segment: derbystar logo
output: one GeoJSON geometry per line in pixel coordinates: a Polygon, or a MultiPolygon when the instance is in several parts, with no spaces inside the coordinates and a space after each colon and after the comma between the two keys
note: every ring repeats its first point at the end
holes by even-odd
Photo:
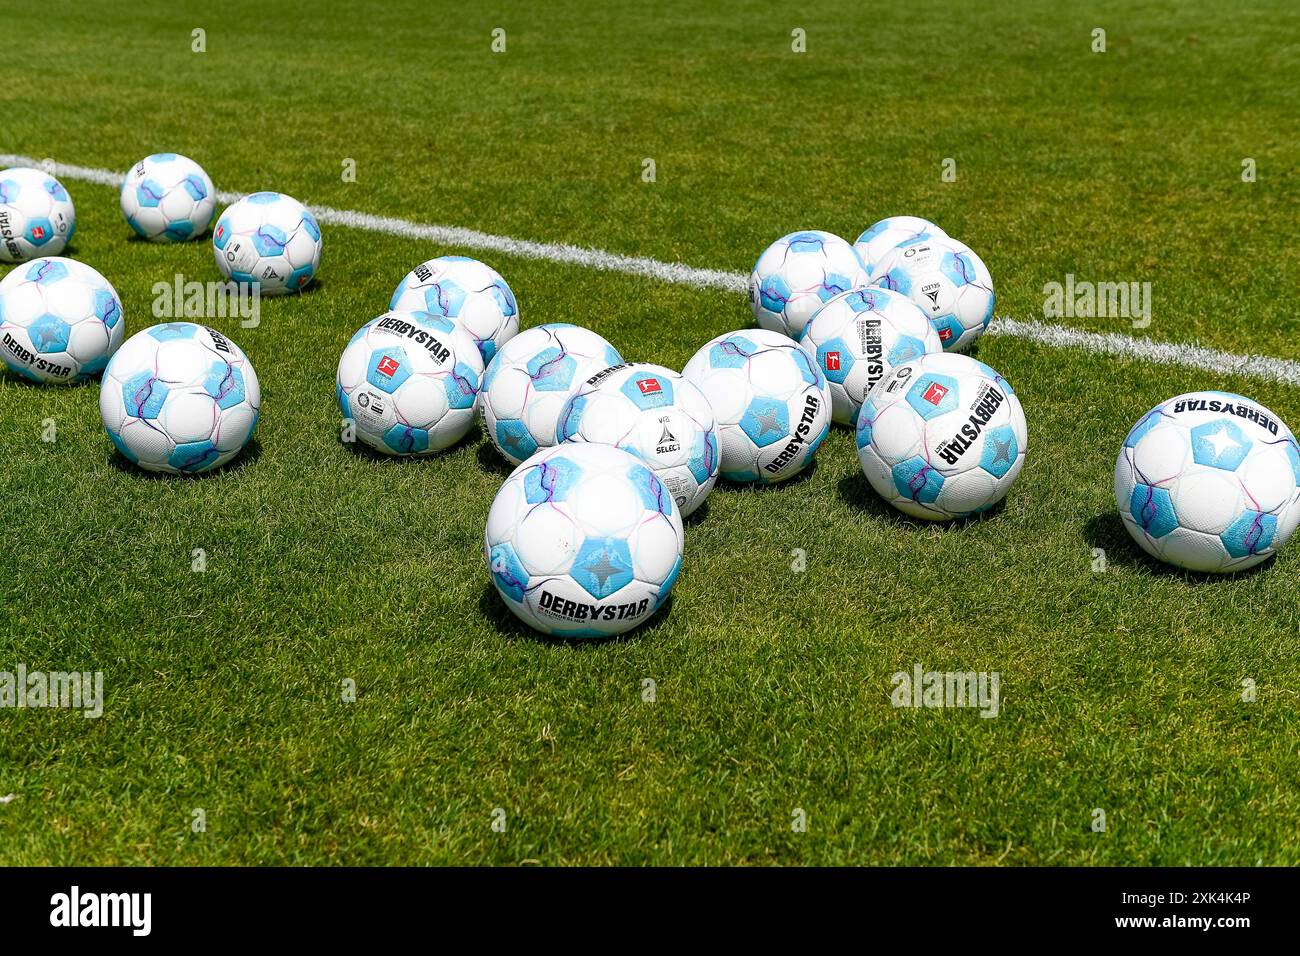
{"type": "Polygon", "coordinates": [[[804,411],[790,441],[774,460],[763,467],[770,473],[776,473],[789,464],[800,451],[806,447],[808,436],[822,406],[821,400],[813,393],[806,396],[804,411]]]}
{"type": "Polygon", "coordinates": [[[994,386],[988,385],[983,390],[972,407],[967,421],[963,423],[954,437],[939,444],[936,450],[940,457],[949,465],[955,465],[959,460],[974,444],[992,417],[1005,400],[1005,395],[994,386]]]}
{"type": "Polygon", "coordinates": [[[923,399],[934,406],[939,406],[950,390],[937,382],[932,382],[923,395],[923,399]]]}
{"type": "Polygon", "coordinates": [[[204,327],[211,339],[213,348],[219,352],[226,353],[231,353],[232,350],[229,341],[218,331],[209,327],[204,327]]]}
{"type": "Polygon", "coordinates": [[[651,378],[637,380],[636,384],[641,394],[646,395],[662,393],[662,386],[658,380],[651,378]]]}
{"type": "Polygon", "coordinates": [[[377,323],[377,327],[394,333],[424,347],[439,364],[445,364],[451,356],[451,351],[443,342],[427,331],[414,324],[395,317],[389,316],[382,319],[377,323]]]}
{"type": "Polygon", "coordinates": [[[881,319],[869,318],[858,322],[859,349],[867,368],[868,388],[875,385],[884,373],[883,348],[880,331],[881,327],[881,319]]]}
{"type": "Polygon", "coordinates": [[[1229,415],[1250,421],[1264,428],[1274,435],[1278,434],[1278,423],[1257,408],[1251,405],[1240,403],[1225,399],[1194,399],[1177,401],[1174,406],[1174,413],[1209,411],[1229,415]]]}
{"type": "Polygon", "coordinates": [[[2,208],[0,208],[0,237],[11,256],[17,259],[20,254],[20,249],[15,239],[11,221],[10,214],[2,208]]]}
{"type": "Polygon", "coordinates": [[[400,363],[391,357],[385,356],[380,361],[377,368],[380,373],[388,377],[392,377],[400,369],[400,363]]]}
{"type": "Polygon", "coordinates": [[[642,615],[648,610],[650,603],[648,597],[638,601],[621,604],[603,605],[571,600],[543,590],[538,603],[538,608],[549,616],[568,621],[611,621],[632,618],[642,615]]]}
{"type": "Polygon", "coordinates": [[[839,371],[841,366],[840,361],[840,354],[837,350],[833,352],[827,352],[825,356],[825,367],[827,371],[839,371]]]}
{"type": "Polygon", "coordinates": [[[73,370],[70,365],[58,365],[25,348],[10,333],[5,332],[3,339],[3,347],[18,360],[29,367],[38,371],[45,372],[55,376],[65,378],[72,375],[73,370]]]}
{"type": "Polygon", "coordinates": [[[3,340],[3,344],[7,351],[24,363],[29,363],[35,360],[35,354],[24,347],[6,330],[3,340]]]}
{"type": "Polygon", "coordinates": [[[610,366],[600,371],[585,381],[584,386],[593,386],[604,380],[607,377],[622,369],[629,367],[630,363],[621,363],[621,364],[610,366]]]}

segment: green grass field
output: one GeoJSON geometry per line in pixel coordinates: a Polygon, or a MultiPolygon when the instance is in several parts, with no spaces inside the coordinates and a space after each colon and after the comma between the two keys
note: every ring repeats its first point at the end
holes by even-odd
{"type": "MultiPolygon", "coordinates": [[[[418,261],[465,249],[328,226],[319,283],[303,297],[264,301],[260,328],[215,320],[252,358],[264,388],[258,439],[235,466],[201,480],[152,479],[117,460],[98,420],[97,387],[41,388],[0,376],[0,669],[103,670],[105,716],[53,710],[0,710],[0,864],[1300,864],[1300,546],[1253,573],[1213,580],[1157,566],[1129,542],[1111,500],[1113,458],[1131,423],[1163,398],[1202,387],[1245,392],[1300,428],[1300,392],[1286,385],[987,336],[977,354],[1013,382],[1029,417],[1029,458],[1005,505],[984,520],[940,528],[906,520],[876,498],[859,471],[851,431],[835,428],[808,477],[764,492],[721,486],[687,530],[686,560],[668,612],[622,641],[584,644],[540,640],[516,624],[494,593],[479,550],[488,507],[507,469],[478,433],[447,455],[408,464],[355,454],[340,442],[333,374],[343,346],[418,261]],[[890,674],[924,668],[1001,673],[1001,714],[891,708],[890,674]],[[206,550],[207,573],[191,571],[193,549],[206,550]]],[[[885,214],[926,215],[979,251],[998,284],[998,315],[1042,320],[1044,283],[1079,279],[1152,282],[1152,326],[1136,334],[1124,318],[1060,320],[1079,328],[1291,358],[1297,341],[1300,12],[1290,3],[1102,3],[1076,13],[1050,2],[872,5],[835,1],[805,12],[740,3],[499,4],[491,13],[413,3],[118,5],[100,1],[10,5],[4,31],[22,63],[0,89],[0,151],[116,171],[159,149],[194,156],[225,190],[277,189],[314,204],[732,271],[747,270],[769,241],[798,228],[823,228],[850,238],[885,214]],[[792,29],[807,30],[807,53],[791,52],[792,29]],[[1107,29],[1107,52],[1091,52],[1093,28],[1107,29]],[[206,29],[207,52],[190,52],[193,29],[206,29]],[[490,52],[495,27],[506,29],[507,52],[490,52]],[[1258,181],[1242,182],[1244,158],[1257,161],[1258,181]]],[[[630,359],[680,367],[707,338],[753,323],[745,296],[531,259],[483,254],[517,293],[524,325],[571,320],[604,334],[630,359]]],[[[114,188],[65,179],[79,216],[72,252],[117,286],[131,333],[150,325],[155,281],[218,279],[209,242],[160,247],[130,240],[114,188]]]]}

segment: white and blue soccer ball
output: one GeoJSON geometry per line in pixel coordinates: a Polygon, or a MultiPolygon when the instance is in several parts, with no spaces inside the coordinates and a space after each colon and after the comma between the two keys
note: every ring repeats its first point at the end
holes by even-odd
{"type": "Polygon", "coordinates": [[[214,186],[209,176],[195,161],[175,153],[158,153],[144,158],[131,167],[124,178],[120,192],[120,205],[127,222],[140,237],[154,242],[171,243],[200,238],[206,232],[215,212],[216,199],[214,186]]]}
{"type": "Polygon", "coordinates": [[[488,513],[484,550],[493,583],[510,611],[527,625],[543,633],[572,638],[605,637],[626,632],[651,618],[667,599],[681,568],[684,538],[681,514],[666,487],[642,460],[619,448],[602,444],[570,443],[539,451],[514,470],[501,487],[488,513]]]}
{"type": "Polygon", "coordinates": [[[175,474],[194,474],[217,468],[235,458],[252,437],[260,415],[261,399],[259,380],[249,359],[236,344],[215,329],[187,322],[169,322],[135,333],[113,356],[104,372],[100,394],[100,414],[108,435],[122,455],[145,470],[175,474]]]}
{"type": "Polygon", "coordinates": [[[966,245],[948,237],[921,236],[896,246],[877,263],[871,275],[872,284],[885,287],[909,297],[927,313],[946,351],[966,351],[987,328],[994,312],[995,297],[992,278],[983,261],[966,245]]]}
{"type": "Polygon", "coordinates": [[[483,371],[482,361],[476,344],[465,331],[445,317],[418,312],[389,311],[366,324],[354,334],[339,360],[336,395],[343,417],[355,423],[355,436],[377,452],[394,456],[423,456],[445,449],[461,439],[473,425],[483,371]]]}
{"type": "Polygon", "coordinates": [[[509,340],[498,350],[486,370],[480,398],[480,405],[485,431],[495,447],[511,463],[517,465],[540,449],[555,444],[557,422],[566,403],[582,382],[604,368],[624,362],[617,350],[603,337],[585,328],[565,323],[553,323],[527,329],[509,340]]]}
{"type": "Polygon", "coordinates": [[[503,278],[494,270],[478,260],[461,256],[443,256],[422,263],[405,276],[392,295],[389,308],[395,310],[420,311],[452,319],[468,332],[479,345],[485,365],[491,362],[498,349],[518,333],[520,317],[515,296],[503,278]]]}
{"type": "Polygon", "coordinates": [[[797,339],[816,310],[835,295],[869,284],[869,277],[853,248],[845,240],[828,232],[811,230],[786,235],[770,245],[759,258],[750,277],[749,294],[752,308],[759,326],[797,339]]]}
{"type": "Polygon", "coordinates": [[[630,452],[642,459],[665,485],[685,518],[701,506],[716,482],[719,469],[718,437],[712,407],[699,388],[671,369],[647,363],[632,363],[605,368],[586,380],[565,406],[557,423],[556,444],[575,441],[608,444],[630,452]]]}
{"type": "Polygon", "coordinates": [[[120,299],[110,283],[93,268],[67,258],[47,257],[19,265],[0,281],[0,357],[11,371],[35,382],[60,384],[83,381],[98,376],[123,341],[125,326],[120,299]]]}
{"type": "Polygon", "coordinates": [[[853,426],[866,395],[875,384],[895,367],[924,355],[942,351],[942,345],[926,314],[907,297],[883,288],[875,287],[842,293],[829,301],[815,313],[798,342],[815,361],[826,377],[830,390],[833,421],[853,426]]]}
{"type": "Polygon", "coordinates": [[[702,347],[684,367],[683,377],[698,387],[713,408],[718,434],[721,477],[747,483],[774,483],[794,477],[808,466],[828,432],[831,419],[831,400],[826,378],[808,354],[785,334],[765,329],[747,329],[719,336],[702,347]]]}
{"type": "Polygon", "coordinates": [[[13,263],[28,261],[39,256],[53,257],[62,252],[75,231],[76,219],[73,204],[67,191],[57,179],[37,169],[15,167],[0,171],[0,261],[13,263]]]}
{"type": "Polygon", "coordinates": [[[921,238],[944,237],[948,234],[930,220],[912,216],[893,216],[878,221],[863,232],[853,244],[865,271],[869,274],[885,255],[900,244],[921,238]]]}
{"type": "Polygon", "coordinates": [[[1242,570],[1260,563],[1284,546],[1300,522],[1300,452],[1289,428],[1269,409],[1241,395],[1214,391],[1186,393],[1165,401],[1144,415],[1127,435],[1117,459],[1113,487],[1119,513],[1130,535],[1146,552],[1167,563],[1192,571],[1221,573],[1242,570]]]}
{"type": "Polygon", "coordinates": [[[258,287],[261,296],[301,292],[310,284],[319,267],[322,247],[322,235],[316,219],[308,209],[296,200],[280,193],[263,191],[249,195],[227,208],[219,219],[213,233],[214,254],[219,268],[225,278],[240,284],[258,287]]]}
{"type": "Polygon", "coordinates": [[[899,366],[873,388],[860,410],[856,437],[861,467],[871,487],[893,506],[907,514],[927,520],[948,520],[982,512],[1003,499],[1023,468],[1027,445],[1024,410],[1010,384],[988,365],[964,355],[936,352],[899,366]]]}

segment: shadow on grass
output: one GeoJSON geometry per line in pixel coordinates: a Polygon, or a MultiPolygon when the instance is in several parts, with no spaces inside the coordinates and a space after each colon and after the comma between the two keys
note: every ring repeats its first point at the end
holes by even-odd
{"type": "Polygon", "coordinates": [[[815,475],[818,466],[818,462],[814,459],[813,463],[791,478],[777,482],[751,482],[735,481],[720,475],[714,492],[721,490],[726,493],[738,493],[749,492],[759,494],[765,494],[774,493],[783,489],[795,487],[808,481],[815,475]]]}
{"type": "Polygon", "coordinates": [[[1222,581],[1228,578],[1244,579],[1271,566],[1277,555],[1272,555],[1258,564],[1246,569],[1224,574],[1186,570],[1153,557],[1140,547],[1129,533],[1117,511],[1109,510],[1090,519],[1084,527],[1084,537],[1090,547],[1103,549],[1107,563],[1145,571],[1156,576],[1178,578],[1193,584],[1209,584],[1222,581]]]}
{"type": "Polygon", "coordinates": [[[490,474],[495,474],[504,480],[517,466],[508,461],[497,449],[493,442],[480,429],[478,433],[483,440],[476,451],[476,459],[480,468],[490,474]]]}
{"type": "Polygon", "coordinates": [[[430,454],[411,455],[386,454],[371,447],[359,439],[351,442],[342,441],[340,431],[339,444],[357,457],[368,461],[396,466],[408,465],[417,466],[453,456],[463,452],[480,440],[483,436],[472,427],[464,436],[448,447],[430,454]]]}
{"type": "Polygon", "coordinates": [[[133,463],[113,445],[108,457],[108,464],[115,469],[141,479],[171,481],[179,479],[186,480],[200,480],[218,475],[234,473],[254,464],[261,457],[262,447],[258,438],[253,438],[232,460],[214,469],[196,473],[174,473],[150,471],[133,463]]]}
{"type": "Polygon", "coordinates": [[[176,247],[183,248],[189,244],[202,242],[211,236],[211,228],[206,228],[202,233],[189,236],[179,241],[161,241],[148,239],[140,235],[128,226],[124,233],[128,243],[150,246],[161,248],[176,247]]]}
{"type": "Polygon", "coordinates": [[[100,375],[58,383],[38,381],[16,372],[6,364],[0,363],[0,381],[35,390],[58,389],[78,389],[93,386],[98,386],[100,382],[100,375]]]}
{"type": "MultiPolygon", "coordinates": [[[[694,512],[683,518],[683,525],[688,528],[693,527],[707,519],[709,511],[709,502],[707,497],[694,512]]],[[[714,491],[710,491],[711,496],[714,491]]]]}
{"type": "Polygon", "coordinates": [[[908,515],[892,506],[875,491],[862,473],[858,471],[843,478],[838,485],[839,496],[848,507],[857,512],[869,514],[899,527],[914,529],[932,528],[946,530],[959,530],[971,524],[997,519],[1005,509],[1005,497],[984,511],[967,516],[946,521],[929,521],[908,515]]]}
{"type": "Polygon", "coordinates": [[[524,640],[546,645],[565,646],[575,649],[589,649],[625,641],[638,640],[649,637],[668,625],[674,600],[671,594],[661,607],[646,622],[625,633],[603,637],[569,637],[547,634],[534,630],[525,624],[511,611],[493,583],[489,581],[485,586],[478,601],[480,614],[500,636],[508,640],[524,640]]]}

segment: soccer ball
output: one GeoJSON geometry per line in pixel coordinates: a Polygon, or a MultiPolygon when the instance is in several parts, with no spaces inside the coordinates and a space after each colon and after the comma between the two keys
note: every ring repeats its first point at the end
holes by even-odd
{"type": "Polygon", "coordinates": [[[832,299],[816,312],[799,341],[801,346],[821,368],[829,384],[833,421],[853,425],[865,396],[876,383],[896,366],[928,354],[942,351],[941,343],[926,314],[907,297],[883,288],[867,288],[843,293],[832,299]]]}
{"type": "Polygon", "coordinates": [[[211,180],[203,169],[192,160],[174,153],[161,153],[149,156],[136,163],[124,177],[120,194],[120,205],[127,222],[140,237],[157,242],[180,242],[200,237],[207,230],[215,211],[215,191],[211,180]]]}
{"type": "Polygon", "coordinates": [[[465,329],[479,345],[484,363],[490,363],[499,348],[519,331],[519,310],[513,293],[500,275],[482,262],[462,256],[446,256],[426,261],[410,272],[399,284],[391,297],[389,309],[420,311],[453,319],[465,329]]]}
{"type": "Polygon", "coordinates": [[[76,220],[73,204],[65,188],[53,177],[37,169],[17,167],[0,171],[0,262],[25,262],[39,256],[56,256],[63,251],[75,230],[76,220]]]}
{"type": "Polygon", "coordinates": [[[1170,398],[1141,417],[1125,439],[1115,466],[1114,493],[1121,518],[1130,535],[1150,555],[1187,570],[1216,573],[1237,571],[1257,565],[1282,547],[1300,523],[1300,453],[1291,431],[1269,409],[1243,396],[1224,392],[1193,392],[1170,398]]]}
{"type": "Polygon", "coordinates": [[[869,278],[852,247],[840,237],[821,231],[805,231],[787,235],[769,246],[759,258],[750,277],[749,292],[753,312],[760,327],[798,338],[814,312],[833,296],[851,289],[869,285],[869,278]]]}
{"type": "Polygon", "coordinates": [[[512,612],[533,629],[563,637],[603,637],[623,633],[649,619],[668,597],[681,567],[684,535],[681,516],[666,488],[644,462],[629,453],[609,445],[572,443],[541,450],[514,470],[501,487],[488,513],[484,551],[494,585],[512,612]]]}
{"type": "Polygon", "coordinates": [[[418,312],[390,311],[366,324],[355,333],[341,356],[337,373],[337,397],[343,416],[355,423],[357,437],[368,446],[386,455],[420,456],[443,450],[458,441],[472,428],[483,369],[480,353],[471,337],[447,318],[418,312]]]}
{"type": "Polygon", "coordinates": [[[86,380],[99,375],[122,342],[125,328],[120,299],[109,282],[93,268],[71,259],[52,257],[39,259],[15,268],[0,283],[0,356],[12,371],[36,382],[61,384],[86,380]]]}
{"type": "Polygon", "coordinates": [[[720,336],[705,344],[684,367],[683,376],[701,390],[713,408],[718,430],[721,475],[731,481],[769,483],[785,480],[799,473],[810,463],[829,430],[831,400],[825,377],[805,351],[783,333],[762,329],[747,329],[720,336]]]}
{"type": "Polygon", "coordinates": [[[992,318],[995,300],[992,279],[982,260],[968,247],[954,239],[936,236],[915,238],[895,247],[879,261],[872,273],[872,284],[905,294],[926,311],[946,351],[965,351],[984,331],[992,318]]]}
{"type": "Polygon", "coordinates": [[[925,219],[912,216],[894,216],[880,220],[863,232],[853,244],[865,271],[870,274],[875,266],[888,252],[901,243],[919,238],[942,237],[947,235],[939,226],[925,219]]]}
{"type": "Polygon", "coordinates": [[[480,407],[486,432],[498,451],[515,466],[542,447],[549,447],[555,443],[557,422],[566,402],[583,381],[602,369],[624,362],[618,352],[600,335],[576,325],[557,323],[531,328],[514,337],[498,350],[487,368],[482,387],[480,407]]]}
{"type": "Polygon", "coordinates": [[[1003,498],[1021,471],[1027,446],[1026,423],[1021,405],[1009,383],[988,365],[963,355],[935,352],[898,367],[871,390],[859,413],[856,438],[861,466],[871,486],[893,506],[910,515],[929,520],[948,520],[984,511],[1003,498]]]}
{"type": "Polygon", "coordinates": [[[631,452],[644,461],[669,490],[685,518],[703,503],[716,482],[719,467],[717,431],[711,406],[698,387],[667,368],[645,363],[633,363],[606,368],[587,379],[565,406],[557,424],[556,444],[575,441],[609,444],[631,452]]]}
{"type": "Polygon", "coordinates": [[[244,448],[256,428],[261,406],[260,386],[252,364],[238,346],[215,329],[186,322],[170,322],[136,333],[114,354],[105,371],[100,392],[100,414],[109,437],[124,456],[145,470],[176,474],[205,472],[229,462],[244,448]]]}
{"type": "Polygon", "coordinates": [[[257,192],[238,201],[223,212],[213,233],[213,243],[216,262],[224,277],[235,282],[259,287],[260,295],[276,295],[302,291],[311,281],[319,266],[322,245],[320,228],[312,213],[294,198],[274,192],[257,192]]]}

